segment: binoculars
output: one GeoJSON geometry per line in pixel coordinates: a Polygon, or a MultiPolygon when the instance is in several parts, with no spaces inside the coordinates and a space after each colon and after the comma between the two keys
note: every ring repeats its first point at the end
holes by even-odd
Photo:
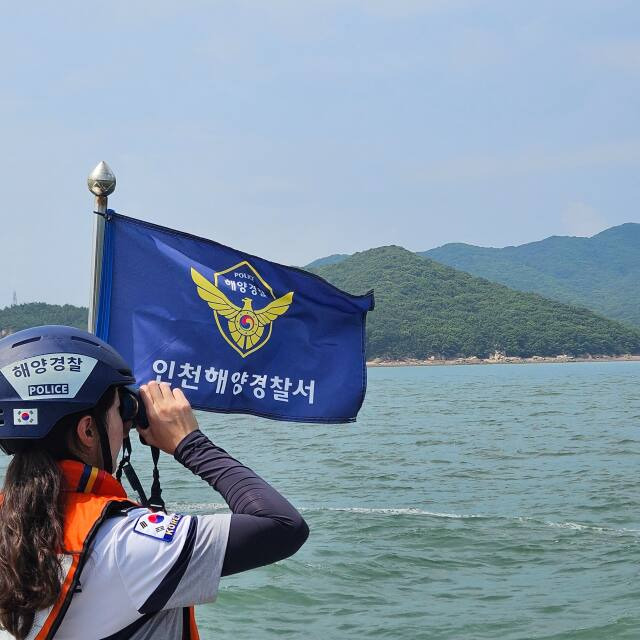
{"type": "Polygon", "coordinates": [[[149,424],[144,403],[140,397],[139,388],[137,385],[128,385],[119,389],[120,399],[120,405],[119,410],[123,422],[132,421],[134,426],[142,428],[148,428],[149,424]]]}

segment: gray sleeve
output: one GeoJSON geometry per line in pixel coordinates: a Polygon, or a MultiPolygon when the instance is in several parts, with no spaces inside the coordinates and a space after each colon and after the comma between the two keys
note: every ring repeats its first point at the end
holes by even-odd
{"type": "MultiPolygon", "coordinates": [[[[148,515],[119,527],[116,546],[116,556],[119,572],[130,600],[140,614],[152,613],[166,609],[189,606],[214,601],[217,594],[228,538],[230,515],[226,514],[181,517],[170,538],[159,538],[148,534],[150,528],[141,526],[142,519],[150,517],[148,515]]],[[[172,515],[167,515],[166,519],[171,520],[172,515]]]]}
{"type": "Polygon", "coordinates": [[[164,608],[168,609],[212,602],[216,599],[227,545],[231,514],[224,515],[205,515],[191,518],[196,522],[196,530],[194,546],[185,572],[172,595],[164,608]]]}

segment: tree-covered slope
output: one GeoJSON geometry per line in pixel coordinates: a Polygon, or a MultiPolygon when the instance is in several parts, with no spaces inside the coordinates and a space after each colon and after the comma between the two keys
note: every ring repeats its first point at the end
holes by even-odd
{"type": "Polygon", "coordinates": [[[620,321],[640,326],[640,224],[628,223],[604,231],[590,238],[554,236],[541,241],[514,247],[487,248],[457,243],[450,244],[418,254],[470,273],[520,290],[536,292],[546,297],[583,306],[620,321]]]}
{"type": "Polygon", "coordinates": [[[311,269],[342,289],[358,294],[375,288],[376,309],[368,315],[368,357],[408,358],[489,356],[498,349],[510,356],[609,354],[640,353],[640,331],[599,316],[590,311],[549,300],[535,294],[519,292],[437,263],[396,246],[389,246],[358,253],[339,263],[311,269]]]}
{"type": "Polygon", "coordinates": [[[53,305],[39,302],[35,302],[5,307],[0,310],[0,332],[15,332],[22,329],[45,324],[61,324],[86,329],[88,320],[88,308],[69,305],[53,305]]]}
{"type": "Polygon", "coordinates": [[[349,254],[334,254],[321,258],[319,258],[308,264],[305,268],[308,269],[316,268],[322,266],[339,263],[349,257],[349,254]]]}

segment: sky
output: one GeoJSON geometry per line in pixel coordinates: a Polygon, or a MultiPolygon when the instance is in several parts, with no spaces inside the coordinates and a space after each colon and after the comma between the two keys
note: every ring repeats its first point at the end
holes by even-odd
{"type": "Polygon", "coordinates": [[[119,181],[108,206],[122,213],[193,233],[284,264],[304,265],[318,257],[396,243],[416,252],[454,241],[489,246],[517,245],[555,235],[589,236],[616,224],[640,221],[640,4],[635,0],[485,0],[346,0],[198,1],[18,3],[0,0],[0,196],[1,200],[0,307],[10,304],[15,290],[19,300],[88,305],[93,199],[86,186],[87,175],[100,160],[108,161],[119,181]]]}

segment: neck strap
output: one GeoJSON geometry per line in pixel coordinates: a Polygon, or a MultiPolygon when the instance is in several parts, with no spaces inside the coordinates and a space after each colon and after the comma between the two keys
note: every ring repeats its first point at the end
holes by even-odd
{"type": "Polygon", "coordinates": [[[151,447],[153,466],[153,480],[150,499],[147,497],[143,487],[130,461],[131,451],[132,451],[130,439],[127,436],[123,441],[123,454],[116,473],[116,479],[120,481],[123,470],[130,485],[137,494],[142,505],[153,511],[166,511],[165,503],[162,498],[162,492],[158,467],[159,451],[157,447],[151,447]]]}

